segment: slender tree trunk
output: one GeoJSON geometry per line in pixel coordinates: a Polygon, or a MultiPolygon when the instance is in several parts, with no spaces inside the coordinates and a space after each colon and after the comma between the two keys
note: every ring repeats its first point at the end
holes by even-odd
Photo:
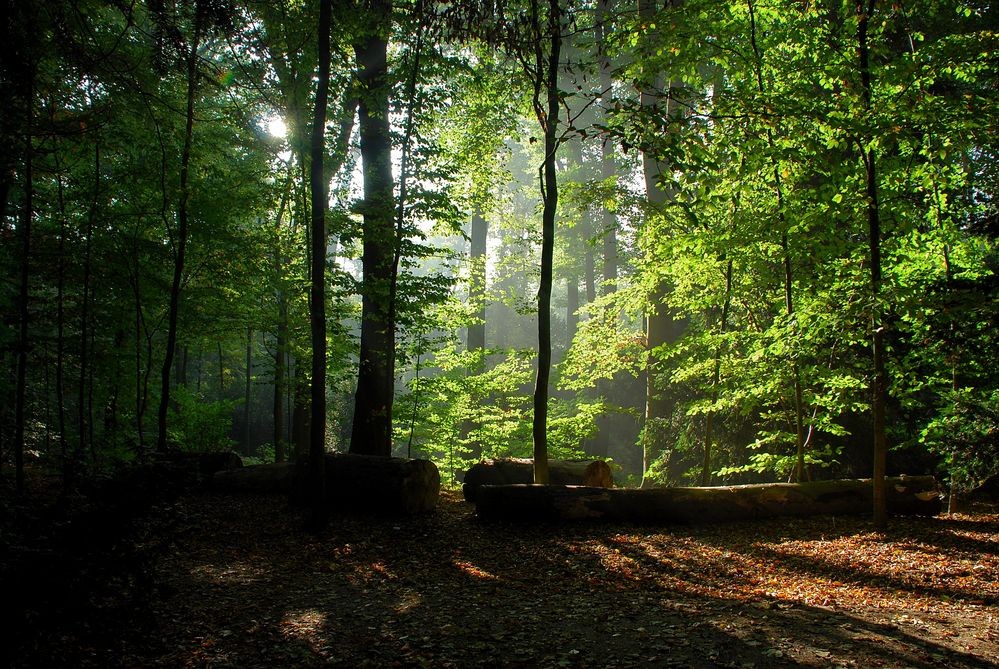
{"type": "MultiPolygon", "coordinates": [[[[881,302],[882,270],[880,242],[881,238],[878,184],[876,166],[876,153],[874,149],[863,147],[863,158],[866,176],[866,187],[872,302],[872,352],[874,371],[872,386],[872,412],[874,435],[873,487],[873,518],[875,526],[884,527],[887,522],[885,481],[887,453],[886,429],[887,376],[884,346],[885,336],[881,302]]],[[[857,4],[858,20],[858,51],[865,118],[869,117],[873,110],[871,73],[869,59],[868,32],[869,22],[876,8],[876,0],[867,0],[866,5],[862,0],[857,4]]]]}
{"type": "Polygon", "coordinates": [[[91,249],[93,229],[99,201],[101,163],[100,158],[100,142],[95,146],[94,167],[94,192],[85,232],[83,288],[81,315],[80,350],[80,372],[78,386],[78,420],[79,438],[75,458],[75,466],[80,466],[87,447],[89,432],[87,393],[87,377],[89,369],[89,360],[88,353],[90,346],[89,318],[91,263],[91,249]]]}
{"type": "Polygon", "coordinates": [[[566,351],[571,347],[578,326],[579,317],[577,313],[580,307],[579,279],[577,274],[573,270],[566,279],[566,289],[567,293],[566,304],[566,322],[567,326],[566,343],[566,351]]]}
{"type": "Polygon", "coordinates": [[[60,171],[57,175],[60,220],[58,250],[57,306],[57,330],[55,384],[57,407],[57,428],[59,435],[59,448],[62,465],[63,483],[65,489],[72,487],[73,477],[72,465],[69,461],[69,452],[66,434],[66,414],[64,396],[65,348],[65,282],[66,266],[65,245],[67,230],[63,179],[60,171]]]}
{"type": "Polygon", "coordinates": [[[244,428],[243,430],[244,452],[250,455],[254,452],[251,447],[251,410],[252,388],[253,358],[253,329],[248,327],[245,354],[245,376],[244,399],[244,428]]]}
{"type": "Polygon", "coordinates": [[[167,428],[170,393],[171,372],[176,344],[180,295],[187,244],[190,191],[190,168],[193,139],[195,106],[197,87],[198,48],[200,44],[201,31],[199,12],[195,12],[194,32],[187,57],[187,80],[186,123],[180,169],[180,196],[177,212],[178,225],[177,234],[173,236],[174,256],[174,270],[170,293],[167,339],[161,375],[161,395],[158,414],[157,452],[164,453],[168,450],[167,428]]]}
{"type": "MultiPolygon", "coordinates": [[[[677,402],[676,393],[668,388],[669,367],[656,357],[654,351],[664,345],[674,343],[681,338],[686,328],[685,322],[675,318],[668,305],[670,286],[660,282],[649,296],[649,311],[647,317],[646,343],[648,359],[646,370],[646,401],[643,434],[643,486],[651,483],[645,477],[653,463],[668,452],[672,418],[677,402]]],[[[646,153],[643,157],[643,171],[647,199],[654,208],[661,209],[674,196],[662,188],[659,182],[660,175],[668,172],[669,166],[646,153]]],[[[640,105],[644,108],[660,107],[660,114],[669,117],[677,113],[669,93],[663,98],[659,93],[662,77],[657,74],[655,85],[640,91],[640,105]]],[[[638,0],[639,15],[650,22],[658,10],[656,0],[638,0]]]]}
{"type": "Polygon", "coordinates": [[[538,294],[538,366],[533,403],[534,412],[532,429],[533,439],[534,482],[545,485],[549,480],[548,465],[547,416],[551,362],[551,301],[555,223],[558,195],[556,164],[558,145],[559,95],[558,77],[561,46],[561,8],[558,0],[549,0],[546,34],[549,50],[545,59],[538,15],[537,0],[532,0],[532,13],[538,38],[535,54],[536,80],[534,102],[536,114],[545,134],[545,155],[542,171],[542,196],[543,200],[542,229],[541,272],[538,294]],[[545,103],[541,101],[542,89],[545,95],[545,103]]]}
{"type": "MultiPolygon", "coordinates": [[[[605,120],[610,117],[613,97],[612,89],[611,62],[606,52],[609,39],[608,14],[608,0],[598,0],[597,7],[598,36],[597,53],[599,72],[599,82],[605,114],[605,120]]],[[[602,210],[603,262],[603,282],[601,292],[604,296],[615,292],[617,276],[617,219],[615,213],[605,205],[602,210]]],[[[614,157],[614,144],[606,137],[601,144],[601,180],[604,188],[610,188],[615,181],[616,169],[614,157]]]]}
{"type": "Polygon", "coordinates": [[[285,439],[284,402],[286,380],[288,337],[288,311],[287,300],[282,290],[278,297],[278,320],[274,363],[275,367],[274,376],[273,411],[273,436],[275,448],[275,462],[286,462],[287,456],[285,439]]]}
{"type": "Polygon", "coordinates": [[[392,5],[386,0],[373,0],[368,11],[371,21],[364,38],[355,45],[360,95],[358,110],[360,144],[364,180],[362,265],[363,271],[361,331],[358,380],[350,448],[351,453],[390,457],[392,447],[392,412],[394,396],[395,333],[391,302],[394,255],[396,240],[391,152],[392,145],[389,124],[389,94],[391,88],[387,79],[387,37],[385,28],[392,5]]]}
{"type": "Polygon", "coordinates": [[[293,445],[296,459],[307,458],[309,452],[311,428],[311,405],[310,400],[311,384],[307,370],[308,366],[303,359],[295,357],[295,371],[293,381],[291,440],[293,445]]]}
{"type": "Polygon", "coordinates": [[[312,136],[310,181],[311,193],[311,245],[312,251],[310,305],[312,345],[311,427],[309,457],[310,518],[307,523],[314,532],[326,527],[328,520],[328,508],[326,504],[325,458],[326,444],[326,299],[325,290],[327,237],[326,232],[327,187],[324,183],[325,129],[330,77],[331,46],[330,39],[332,0],[321,0],[320,5],[318,50],[319,72],[312,136]]]}
{"type": "Polygon", "coordinates": [[[281,463],[287,460],[285,433],[285,411],[284,402],[286,391],[288,335],[288,298],[283,284],[285,260],[282,247],[281,229],[284,216],[294,183],[292,169],[289,165],[289,173],[275,223],[274,272],[281,284],[275,293],[278,308],[274,360],[274,379],[272,412],[273,424],[273,437],[276,463],[281,463]]]}
{"type": "Polygon", "coordinates": [[[16,369],[14,457],[15,461],[15,491],[19,498],[25,494],[24,462],[26,415],[26,390],[29,337],[30,261],[34,200],[33,143],[34,69],[30,64],[28,78],[25,84],[25,109],[24,198],[20,235],[21,249],[18,301],[19,330],[16,369]]]}
{"type": "Polygon", "coordinates": [[[482,351],[485,347],[486,319],[485,291],[486,285],[486,259],[488,224],[481,212],[477,211],[473,215],[471,220],[470,241],[470,258],[471,270],[469,294],[470,300],[475,307],[475,314],[476,322],[469,325],[467,336],[467,351],[482,351]]]}
{"type": "MultiPolygon", "coordinates": [[[[781,245],[783,257],[785,300],[786,313],[789,319],[794,319],[793,280],[792,260],[789,248],[783,186],[777,157],[773,130],[768,126],[767,137],[773,173],[774,187],[778,202],[778,215],[781,232],[781,245]]],[[[803,405],[800,366],[797,358],[796,351],[792,351],[792,370],[796,439],[796,463],[794,473],[795,480],[802,482],[805,476],[804,449],[805,443],[804,409],[803,405]]],[[[755,69],[758,91],[762,94],[766,93],[762,69],[762,56],[756,38],[755,6],[753,0],[747,0],[750,19],[750,38],[755,60],[755,69]]]]}

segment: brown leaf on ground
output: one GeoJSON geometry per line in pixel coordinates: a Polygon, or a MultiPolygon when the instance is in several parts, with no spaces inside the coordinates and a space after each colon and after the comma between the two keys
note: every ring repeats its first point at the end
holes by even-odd
{"type": "Polygon", "coordinates": [[[143,637],[122,636],[116,648],[95,648],[76,665],[167,667],[856,667],[995,667],[999,651],[999,514],[987,511],[949,517],[892,519],[889,531],[877,532],[865,518],[818,517],[696,527],[639,527],[600,525],[516,525],[481,522],[457,495],[445,492],[437,513],[405,520],[338,514],[320,538],[302,533],[300,516],[278,497],[194,496],[183,498],[174,513],[184,519],[155,569],[156,594],[147,602],[151,622],[143,637]]]}

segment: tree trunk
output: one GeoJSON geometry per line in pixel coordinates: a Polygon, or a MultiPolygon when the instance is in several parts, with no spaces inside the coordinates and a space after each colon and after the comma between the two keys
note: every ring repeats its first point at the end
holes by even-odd
{"type": "MultiPolygon", "coordinates": [[[[767,127],[767,138],[773,172],[773,186],[777,197],[778,209],[778,219],[781,232],[781,246],[783,257],[785,304],[786,314],[789,319],[794,319],[793,279],[792,260],[789,248],[783,186],[777,157],[773,128],[767,127]]],[[[796,462],[794,472],[794,479],[800,483],[805,477],[804,449],[805,445],[804,414],[800,367],[796,351],[791,350],[791,358],[794,409],[796,462]]],[[[750,19],[750,32],[758,90],[762,96],[766,94],[762,66],[762,56],[757,43],[756,34],[755,7],[752,0],[747,0],[750,19]]]]}
{"type": "Polygon", "coordinates": [[[387,37],[385,28],[392,5],[386,0],[374,0],[367,11],[370,20],[364,39],[355,44],[358,84],[360,91],[358,109],[360,146],[363,167],[364,199],[361,208],[364,220],[362,261],[363,273],[361,330],[358,379],[350,447],[351,453],[390,457],[392,449],[392,415],[394,395],[395,331],[390,300],[396,240],[391,152],[392,145],[389,124],[389,97],[391,86],[387,79],[387,37]]]}
{"type": "Polygon", "coordinates": [[[565,347],[567,351],[571,346],[576,332],[578,328],[578,311],[580,307],[579,284],[578,277],[573,270],[566,280],[566,289],[567,293],[566,304],[566,318],[567,330],[565,347]]]}
{"type": "Polygon", "coordinates": [[[330,39],[332,0],[321,0],[318,31],[319,72],[311,144],[310,186],[311,190],[311,245],[312,253],[310,299],[310,314],[312,353],[311,420],[308,475],[309,509],[308,527],[315,532],[324,529],[328,521],[328,508],[325,503],[325,489],[326,481],[324,459],[326,448],[326,360],[327,354],[325,288],[327,239],[326,230],[327,188],[324,183],[325,131],[330,75],[331,48],[330,39]]]}
{"type": "MultiPolygon", "coordinates": [[[[463,492],[465,500],[471,502],[476,501],[476,494],[482,485],[527,484],[533,482],[533,462],[529,459],[496,459],[475,463],[463,476],[463,492]]],[[[549,483],[557,485],[580,485],[592,487],[613,487],[613,477],[610,467],[603,460],[549,460],[549,483]]]]}
{"type": "Polygon", "coordinates": [[[26,415],[26,394],[29,339],[30,260],[34,202],[33,161],[33,131],[34,79],[35,69],[31,64],[25,86],[25,109],[26,113],[24,167],[24,201],[20,234],[20,259],[18,301],[18,320],[19,328],[16,364],[14,456],[15,466],[15,491],[19,498],[25,494],[24,462],[26,415]]]}
{"type": "Polygon", "coordinates": [[[245,354],[244,412],[243,438],[244,444],[244,453],[248,455],[252,455],[251,442],[251,410],[253,359],[252,343],[253,341],[253,329],[248,327],[245,354]]]}
{"type": "MultiPolygon", "coordinates": [[[[642,434],[643,450],[643,486],[649,484],[646,478],[649,468],[669,449],[670,426],[676,403],[675,394],[669,390],[668,367],[656,359],[654,352],[660,346],[678,341],[686,329],[685,321],[674,319],[667,302],[670,286],[660,283],[649,297],[649,311],[647,319],[646,344],[648,359],[646,370],[646,396],[644,426],[642,434]]],[[[659,181],[660,175],[669,172],[669,166],[650,155],[643,154],[643,173],[647,199],[653,207],[660,208],[672,199],[673,195],[662,188],[659,181]]],[[[676,113],[669,94],[661,101],[657,86],[640,91],[640,105],[644,108],[654,108],[665,102],[665,107],[660,113],[667,118],[676,113]]],[[[658,10],[656,0],[638,0],[638,10],[641,17],[651,21],[658,10]]],[[[710,453],[705,453],[705,462],[710,463],[710,453]]]]}
{"type": "MultiPolygon", "coordinates": [[[[606,52],[609,40],[609,30],[606,22],[609,14],[608,7],[608,0],[598,0],[596,10],[598,38],[597,45],[597,56],[599,72],[599,82],[605,116],[605,123],[609,123],[613,101],[611,67],[611,61],[606,52]]],[[[603,280],[601,295],[608,295],[616,291],[617,269],[617,219],[615,213],[605,204],[602,209],[603,263],[603,280]]],[[[601,144],[600,176],[603,188],[610,188],[615,185],[616,168],[614,158],[614,145],[609,138],[604,138],[601,144]]]]}
{"type": "MultiPolygon", "coordinates": [[[[56,354],[55,387],[57,406],[57,428],[59,435],[59,449],[62,462],[63,486],[68,490],[72,486],[74,475],[72,464],[70,460],[68,444],[66,437],[66,413],[64,397],[65,347],[65,297],[66,259],[65,246],[67,233],[64,188],[61,171],[57,175],[58,196],[60,216],[58,251],[57,287],[56,308],[57,329],[56,354]]],[[[58,170],[58,153],[56,153],[57,166],[58,170]]]]}
{"type": "Polygon", "coordinates": [[[471,270],[469,294],[470,302],[474,305],[476,322],[469,325],[467,336],[467,351],[482,351],[485,347],[486,317],[485,291],[486,283],[486,260],[488,223],[478,210],[473,215],[471,220],[470,241],[470,258],[471,270]]]}
{"type": "Polygon", "coordinates": [[[286,380],[288,337],[288,313],[287,298],[282,290],[278,297],[278,318],[276,342],[274,357],[273,420],[273,436],[276,462],[283,462],[287,459],[285,435],[285,417],[284,398],[286,390],[286,380]]]}
{"type": "Polygon", "coordinates": [[[558,0],[549,0],[546,35],[549,45],[548,59],[544,58],[538,14],[537,0],[532,0],[532,12],[538,39],[534,60],[536,81],[534,100],[535,112],[545,134],[545,156],[542,169],[543,177],[542,197],[543,201],[542,229],[541,272],[538,294],[538,367],[533,402],[533,455],[535,483],[543,484],[549,482],[547,437],[548,389],[551,367],[551,301],[555,220],[557,210],[558,190],[556,168],[558,141],[559,88],[558,79],[561,38],[561,9],[558,0]],[[540,97],[543,88],[546,98],[543,106],[540,97]]]}
{"type": "Polygon", "coordinates": [[[176,236],[171,235],[174,249],[174,271],[170,292],[167,339],[161,375],[161,395],[158,416],[157,452],[164,454],[167,450],[167,425],[170,396],[171,373],[177,338],[179,304],[188,235],[190,188],[189,179],[193,137],[195,104],[198,78],[197,74],[198,50],[200,43],[200,12],[195,12],[194,32],[187,59],[187,82],[186,123],[180,169],[180,197],[177,210],[178,228],[176,236]]]}
{"type": "Polygon", "coordinates": [[[295,459],[308,458],[310,438],[310,384],[304,361],[296,356],[292,392],[291,440],[293,447],[295,459]]]}
{"type": "MultiPolygon", "coordinates": [[[[873,483],[874,487],[873,500],[874,523],[878,527],[884,527],[887,519],[885,474],[886,470],[887,448],[886,434],[887,376],[884,347],[885,335],[882,321],[881,306],[882,271],[880,245],[881,236],[878,185],[876,167],[876,154],[874,150],[865,148],[863,155],[866,177],[866,186],[872,302],[872,352],[874,372],[871,391],[874,440],[873,483]]],[[[866,10],[862,2],[858,2],[858,47],[865,117],[872,113],[872,87],[867,36],[869,20],[875,9],[876,0],[868,0],[866,10]]]]}
{"type": "MultiPolygon", "coordinates": [[[[762,484],[725,487],[634,489],[598,488],[574,486],[499,485],[479,487],[476,501],[479,518],[521,521],[549,520],[553,521],[596,520],[611,522],[662,524],[692,524],[753,520],[781,516],[850,515],[867,513],[871,507],[872,487],[870,479],[792,483],[762,484]]],[[[889,480],[888,511],[908,515],[937,515],[943,506],[935,479],[929,476],[893,478],[889,480]]]]}

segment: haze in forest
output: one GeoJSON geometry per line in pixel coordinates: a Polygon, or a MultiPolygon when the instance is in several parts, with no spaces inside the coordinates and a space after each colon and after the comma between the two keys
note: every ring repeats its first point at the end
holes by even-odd
{"type": "Polygon", "coordinates": [[[934,474],[963,491],[995,473],[999,416],[997,152],[996,16],[987,3],[959,0],[890,3],[561,0],[476,3],[223,1],[12,3],[2,42],[2,242],[4,270],[0,422],[3,472],[40,460],[74,477],[170,451],[210,452],[232,447],[248,462],[278,462],[335,451],[432,459],[447,485],[457,485],[469,466],[483,458],[607,459],[619,484],[649,487],[934,474]]]}

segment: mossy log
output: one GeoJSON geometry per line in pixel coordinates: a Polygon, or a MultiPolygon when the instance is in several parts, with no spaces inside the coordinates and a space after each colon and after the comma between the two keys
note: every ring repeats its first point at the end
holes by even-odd
{"type": "MultiPolygon", "coordinates": [[[[700,487],[641,489],[600,488],[580,486],[515,484],[511,485],[486,485],[479,488],[476,495],[477,515],[482,518],[521,521],[539,521],[594,520],[651,524],[685,524],[749,520],[780,516],[840,515],[869,513],[873,507],[871,479],[851,479],[792,484],[780,483],[717,487],[700,487]]],[[[890,513],[906,515],[937,515],[941,509],[941,499],[933,476],[903,477],[887,479],[888,509],[890,513]]]]}
{"type": "MultiPolygon", "coordinates": [[[[335,510],[368,511],[395,514],[413,514],[434,510],[439,496],[440,478],[436,464],[427,460],[415,460],[346,454],[326,454],[326,495],[328,504],[335,510]]],[[[280,493],[289,494],[294,502],[305,503],[308,481],[305,460],[296,464],[284,463],[246,466],[236,470],[219,472],[212,479],[212,489],[219,492],[269,494],[280,493]]]]}
{"type": "MultiPolygon", "coordinates": [[[[478,489],[484,485],[527,484],[533,483],[533,460],[508,458],[485,460],[474,465],[465,473],[463,481],[463,493],[466,501],[475,502],[478,489]]],[[[549,483],[557,485],[571,485],[604,488],[613,487],[613,477],[610,467],[603,460],[549,460],[549,483]]]]}

